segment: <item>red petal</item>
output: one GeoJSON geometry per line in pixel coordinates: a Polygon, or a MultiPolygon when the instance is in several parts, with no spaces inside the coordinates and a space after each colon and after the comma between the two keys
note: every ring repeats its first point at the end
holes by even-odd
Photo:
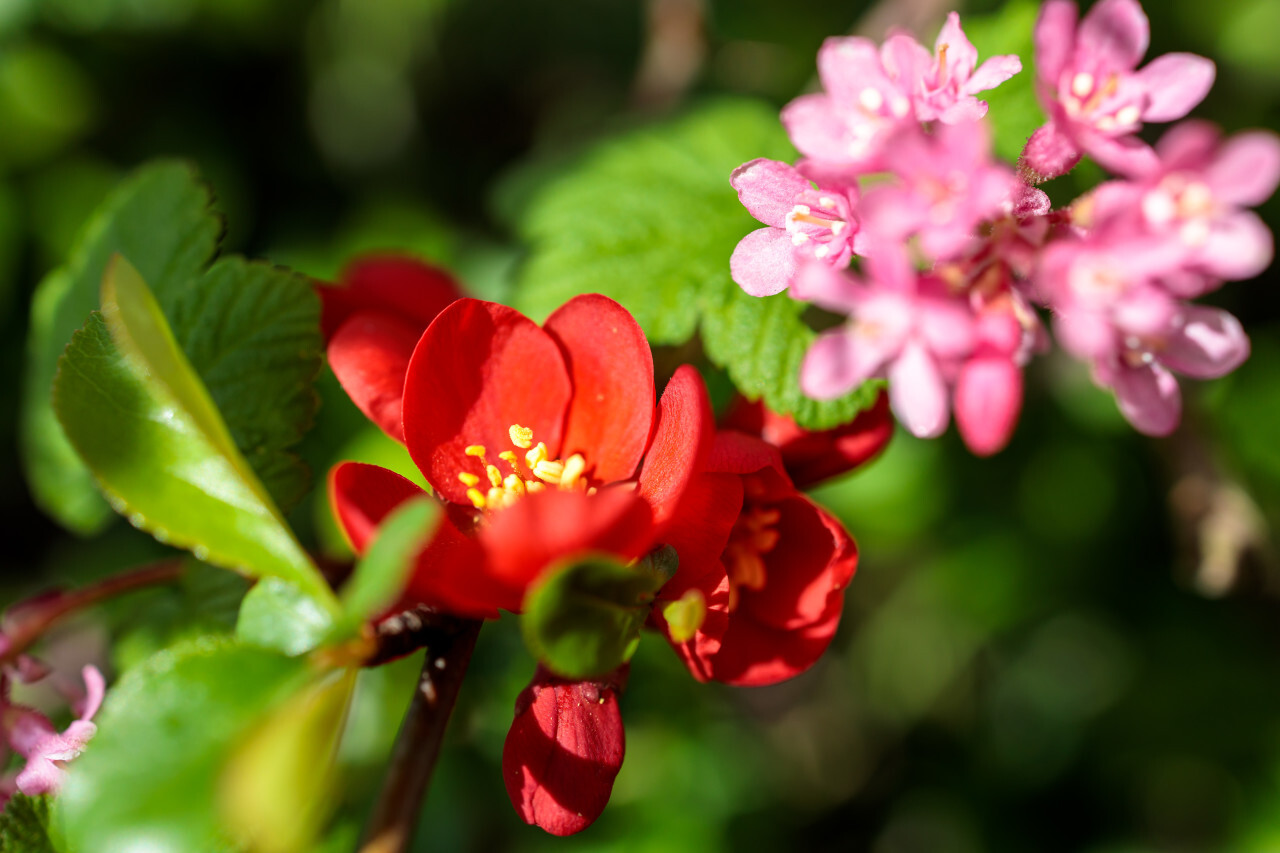
{"type": "Polygon", "coordinates": [[[582,452],[588,465],[587,473],[593,480],[608,483],[632,477],[643,455],[653,419],[655,397],[651,351],[643,332],[626,309],[607,297],[591,293],[571,299],[548,318],[543,327],[561,346],[573,385],[573,398],[567,416],[561,456],[582,452]]]}
{"type": "Polygon", "coordinates": [[[334,467],[329,474],[330,501],[335,515],[356,552],[361,555],[374,537],[381,520],[407,499],[427,494],[414,483],[395,473],[381,467],[364,463],[344,462],[334,467]]]}
{"type": "Polygon", "coordinates": [[[606,806],[625,753],[625,735],[618,704],[616,682],[570,682],[550,677],[541,669],[517,701],[515,718],[505,741],[503,753],[504,781],[513,806],[525,823],[538,826],[556,836],[566,836],[579,832],[592,824],[606,806]]]}
{"type": "Polygon", "coordinates": [[[391,315],[416,328],[415,339],[448,304],[462,296],[458,283],[447,271],[407,257],[387,256],[370,256],[351,262],[342,273],[339,285],[317,287],[322,303],[322,331],[326,340],[330,340],[344,322],[355,313],[364,310],[373,310],[391,315]]]}
{"type": "Polygon", "coordinates": [[[727,474],[700,474],[691,481],[673,519],[656,544],[668,544],[675,548],[679,559],[677,574],[660,590],[659,599],[676,600],[692,587],[702,588],[710,575],[722,576],[725,571],[720,559],[743,504],[742,478],[727,474]]]}
{"type": "Polygon", "coordinates": [[[545,441],[553,459],[559,452],[565,413],[571,397],[571,386],[560,348],[548,334],[517,311],[504,306],[472,299],[460,299],[444,310],[421,338],[411,359],[405,386],[404,409],[405,439],[412,456],[438,495],[456,503],[467,504],[466,487],[456,478],[460,472],[485,473],[477,459],[464,455],[468,445],[486,446],[490,462],[511,473],[497,458],[498,452],[513,449],[508,428],[517,424],[533,429],[535,441],[545,441]]]}
{"type": "Polygon", "coordinates": [[[735,686],[766,686],[792,678],[810,668],[828,648],[839,624],[839,606],[821,623],[802,630],[787,631],[765,626],[748,619],[730,619],[727,631],[723,635],[718,652],[711,661],[711,676],[714,680],[735,686]]]}
{"type": "Polygon", "coordinates": [[[594,552],[614,555],[623,560],[631,560],[645,552],[652,543],[653,524],[648,505],[627,488],[605,488],[593,495],[574,491],[548,490],[527,496],[514,505],[493,514],[488,524],[480,530],[479,536],[495,578],[513,588],[524,590],[549,566],[572,557],[594,552]]]}
{"type": "MultiPolygon", "coordinates": [[[[520,602],[520,593],[493,581],[484,570],[484,555],[478,544],[459,530],[455,519],[447,515],[441,521],[434,536],[418,557],[416,567],[400,603],[402,608],[423,602],[460,615],[481,618],[497,618],[499,608],[516,609],[520,602]]],[[[356,551],[362,554],[373,539],[384,518],[403,502],[426,493],[410,481],[386,469],[362,463],[346,462],[335,467],[330,474],[330,495],[335,514],[356,551]]]]}
{"type": "Polygon", "coordinates": [[[338,380],[357,407],[390,436],[400,442],[404,441],[402,406],[405,377],[409,361],[421,333],[409,324],[388,314],[365,311],[351,316],[331,339],[328,349],[329,362],[338,380]]]}
{"type": "Polygon", "coordinates": [[[887,394],[881,393],[872,408],[864,411],[848,424],[826,431],[810,432],[798,427],[791,418],[771,411],[759,402],[740,401],[724,419],[723,427],[758,436],[780,449],[785,468],[797,488],[804,488],[854,469],[873,458],[885,448],[893,433],[894,423],[890,413],[887,394]]]}
{"type": "Polygon", "coordinates": [[[822,622],[830,613],[833,598],[841,597],[856,568],[858,549],[839,522],[798,493],[794,498],[771,504],[782,513],[776,528],[780,536],[776,546],[763,556],[766,565],[764,589],[758,590],[743,589],[736,617],[749,619],[783,630],[797,630],[822,622]]]}
{"type": "Polygon", "coordinates": [[[653,439],[647,451],[639,478],[639,494],[652,505],[655,524],[661,527],[671,519],[691,478],[702,469],[714,437],[714,422],[709,398],[704,382],[694,367],[684,365],[677,369],[667,386],[658,405],[653,439]]]}

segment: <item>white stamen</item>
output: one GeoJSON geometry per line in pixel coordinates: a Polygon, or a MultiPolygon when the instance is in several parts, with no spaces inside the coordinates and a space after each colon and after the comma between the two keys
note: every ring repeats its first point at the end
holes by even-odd
{"type": "Polygon", "coordinates": [[[859,100],[860,105],[869,112],[878,112],[884,104],[884,100],[883,96],[878,90],[869,87],[865,89],[860,93],[859,100]]]}
{"type": "Polygon", "coordinates": [[[1141,117],[1141,111],[1136,105],[1129,105],[1118,111],[1115,116],[1117,122],[1123,126],[1129,126],[1136,125],[1139,121],[1141,117]]]}
{"type": "Polygon", "coordinates": [[[1086,72],[1080,72],[1075,75],[1071,82],[1071,92],[1078,98],[1084,99],[1093,91],[1095,84],[1095,80],[1093,76],[1086,72]]]}

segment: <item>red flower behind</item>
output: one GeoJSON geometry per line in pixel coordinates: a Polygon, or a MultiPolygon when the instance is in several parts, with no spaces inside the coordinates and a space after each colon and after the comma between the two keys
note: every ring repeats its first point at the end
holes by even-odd
{"type": "Polygon", "coordinates": [[[691,522],[671,529],[665,541],[680,554],[680,567],[675,577],[660,591],[653,617],[695,678],[745,686],[773,684],[804,672],[824,653],[837,629],[843,605],[843,592],[856,570],[857,547],[839,522],[799,492],[786,474],[779,449],[761,440],[732,430],[717,434],[706,468],[690,487],[678,514],[691,522]],[[675,624],[664,617],[664,603],[683,602],[700,612],[690,625],[675,624]]]}
{"type": "MultiPolygon", "coordinates": [[[[576,555],[599,551],[630,561],[658,544],[687,486],[709,449],[713,428],[709,401],[700,376],[690,367],[678,369],[655,408],[651,353],[641,330],[623,307],[601,295],[584,295],[568,301],[541,328],[512,308],[472,299],[459,299],[442,310],[419,340],[407,365],[402,404],[405,443],[437,496],[446,502],[447,516],[419,560],[405,598],[470,616],[495,617],[499,608],[519,611],[526,588],[550,565],[576,555]]],[[[359,552],[387,513],[420,490],[398,475],[375,466],[346,462],[333,470],[330,481],[335,512],[359,552]]]]}

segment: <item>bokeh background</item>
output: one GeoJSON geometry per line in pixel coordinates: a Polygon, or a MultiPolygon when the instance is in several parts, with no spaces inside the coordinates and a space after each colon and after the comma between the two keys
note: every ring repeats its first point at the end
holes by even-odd
{"type": "MultiPolygon", "coordinates": [[[[1280,292],[1275,273],[1224,288],[1213,300],[1239,314],[1254,341],[1254,356],[1231,378],[1188,388],[1187,422],[1175,436],[1157,441],[1134,435],[1080,366],[1055,356],[1034,363],[1022,422],[1009,449],[989,461],[971,458],[953,433],[930,443],[900,433],[878,463],[815,492],[848,523],[864,553],[832,651],[808,674],[772,689],[740,690],[694,683],[657,636],[642,642],[623,703],[629,750],[608,811],[583,836],[559,841],[521,824],[507,802],[498,765],[513,700],[533,669],[510,619],[485,629],[421,823],[421,850],[870,850],[879,853],[998,851],[1280,851],[1280,432],[1280,292]]],[[[357,252],[396,247],[456,268],[475,294],[502,299],[523,256],[510,226],[523,197],[597,140],[725,93],[781,105],[814,81],[813,57],[823,36],[909,25],[929,44],[949,6],[926,0],[881,3],[782,0],[0,0],[0,506],[6,526],[0,604],[50,584],[78,584],[164,552],[124,523],[85,540],[60,530],[33,506],[21,476],[14,424],[31,294],[42,274],[63,261],[83,221],[123,173],[155,155],[190,157],[212,184],[229,226],[224,247],[328,278],[357,252]]],[[[1280,2],[1269,0],[1151,2],[1153,52],[1192,50],[1218,61],[1218,84],[1197,113],[1233,130],[1280,126],[1280,2]]],[[[191,626],[228,624],[235,599],[159,591],[133,596],[63,629],[47,650],[50,657],[100,656],[118,671],[191,626]]],[[[343,753],[345,792],[326,850],[353,850],[418,666],[413,659],[364,675],[343,753]]],[[[302,450],[318,473],[338,458],[387,459],[390,452],[326,377],[321,418],[302,450]]],[[[321,498],[306,503],[291,519],[317,549],[337,548],[321,498]]],[[[963,15],[1034,19],[1035,5],[973,2],[963,15]]],[[[1275,229],[1280,209],[1274,199],[1261,211],[1275,229]]]]}

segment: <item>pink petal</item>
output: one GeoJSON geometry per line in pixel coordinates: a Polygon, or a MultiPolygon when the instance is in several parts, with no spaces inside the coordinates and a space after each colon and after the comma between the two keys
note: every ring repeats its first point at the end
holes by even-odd
{"type": "Polygon", "coordinates": [[[1270,131],[1252,131],[1233,136],[1222,145],[1215,160],[1206,171],[1205,176],[1216,199],[1223,203],[1244,206],[1256,206],[1267,200],[1280,182],[1280,137],[1270,131]]]}
{"type": "Polygon", "coordinates": [[[33,797],[56,792],[60,787],[66,772],[44,756],[37,756],[27,762],[23,770],[19,772],[15,780],[17,789],[26,796],[33,797]]]}
{"type": "Polygon", "coordinates": [[[1137,76],[1146,87],[1149,101],[1142,115],[1143,120],[1149,122],[1171,121],[1182,117],[1203,100],[1212,86],[1215,76],[1215,66],[1211,60],[1190,53],[1168,53],[1157,58],[1138,71],[1137,76]]]}
{"type": "Polygon", "coordinates": [[[820,78],[827,93],[843,104],[854,104],[866,88],[888,88],[890,84],[881,60],[881,56],[874,42],[862,37],[830,37],[825,40],[818,53],[817,64],[820,78]]]}
{"type": "Polygon", "coordinates": [[[731,175],[730,183],[738,193],[740,201],[755,218],[764,224],[779,228],[785,228],[787,215],[793,211],[798,195],[810,189],[810,184],[796,169],[782,162],[759,158],[739,166],[731,175]]]}
{"type": "Polygon", "coordinates": [[[946,48],[946,60],[950,78],[962,81],[969,79],[977,62],[978,52],[962,30],[958,13],[951,11],[937,37],[935,44],[935,53],[941,55],[946,48]]]}
{"type": "Polygon", "coordinates": [[[85,683],[87,691],[85,699],[82,706],[79,710],[79,719],[83,721],[89,721],[95,716],[102,703],[105,693],[105,681],[101,672],[95,667],[87,664],[82,670],[82,677],[85,683]]]}
{"type": "Polygon", "coordinates": [[[1022,171],[1027,175],[1031,183],[1040,183],[1067,173],[1078,163],[1083,153],[1075,142],[1058,128],[1054,122],[1050,121],[1035,131],[1028,140],[1021,154],[1019,165],[1022,171]]]}
{"type": "Polygon", "coordinates": [[[854,313],[866,298],[866,288],[850,274],[836,270],[824,263],[811,260],[801,264],[793,277],[791,294],[793,298],[813,302],[829,310],[842,313],[854,313]]]}
{"type": "Polygon", "coordinates": [[[945,431],[949,417],[949,409],[946,387],[936,362],[919,342],[909,342],[896,360],[890,365],[888,373],[891,405],[896,417],[914,435],[921,438],[935,438],[945,431]]]}
{"type": "Polygon", "coordinates": [[[1001,55],[990,58],[983,63],[969,79],[962,88],[962,92],[970,95],[996,87],[1022,71],[1022,64],[1020,58],[1015,55],[1001,55]]]}
{"type": "Polygon", "coordinates": [[[1199,171],[1206,168],[1213,158],[1221,137],[1220,129],[1210,122],[1192,119],[1181,122],[1165,131],[1155,146],[1165,172],[1180,170],[1199,171]]]}
{"type": "Polygon", "coordinates": [[[883,365],[886,355],[871,342],[846,329],[837,329],[821,334],[810,347],[802,364],[800,380],[802,390],[807,395],[816,399],[833,399],[851,390],[873,376],[883,365]]]}
{"type": "Polygon", "coordinates": [[[914,93],[920,90],[924,76],[929,68],[932,58],[926,49],[910,36],[899,33],[888,38],[882,46],[880,53],[884,68],[890,78],[905,92],[914,93]]]}
{"type": "Polygon", "coordinates": [[[958,430],[969,449],[978,456],[989,456],[1001,450],[1008,442],[1016,425],[1023,398],[1023,372],[1008,358],[976,358],[967,362],[962,369],[955,388],[955,415],[958,430]]]}
{"type": "Polygon", "coordinates": [[[974,318],[967,303],[952,299],[930,299],[922,299],[917,303],[919,334],[931,352],[944,359],[961,358],[968,355],[974,344],[975,327],[974,318]]]}
{"type": "Polygon", "coordinates": [[[759,297],[774,295],[786,289],[797,267],[793,245],[789,234],[780,228],[766,227],[752,232],[741,240],[730,258],[730,268],[732,279],[748,294],[759,297]]]}
{"type": "Polygon", "coordinates": [[[1174,371],[1199,379],[1217,378],[1231,372],[1248,358],[1250,351],[1250,342],[1239,321],[1226,311],[1202,306],[1187,306],[1184,313],[1184,323],[1179,331],[1167,339],[1165,348],[1159,356],[1161,362],[1174,371]]]}
{"type": "Polygon", "coordinates": [[[1040,80],[1048,82],[1051,88],[1056,87],[1057,82],[1074,50],[1078,10],[1074,0],[1048,0],[1041,8],[1034,30],[1034,49],[1036,69],[1040,80]]]}
{"type": "Polygon", "coordinates": [[[957,124],[975,122],[984,117],[988,111],[988,104],[971,97],[962,97],[941,112],[937,119],[945,124],[957,124]]]}
{"type": "Polygon", "coordinates": [[[1079,358],[1093,360],[1106,357],[1113,353],[1116,347],[1116,331],[1104,315],[1097,312],[1096,311],[1059,311],[1054,318],[1054,328],[1056,336],[1064,349],[1079,358]]]}
{"type": "Polygon", "coordinates": [[[1156,363],[1135,368],[1119,367],[1108,371],[1105,379],[1114,392],[1122,414],[1138,431],[1151,436],[1164,436],[1172,432],[1178,425],[1181,415],[1181,395],[1176,379],[1165,369],[1156,363]]]}
{"type": "Polygon", "coordinates": [[[1115,325],[1128,334],[1144,337],[1159,335],[1169,328],[1178,312],[1178,307],[1170,297],[1160,288],[1149,286],[1137,286],[1125,293],[1116,303],[1113,308],[1113,318],[1115,325]]]}
{"type": "Polygon", "coordinates": [[[786,105],[781,112],[780,119],[796,148],[806,156],[821,161],[845,164],[852,160],[848,127],[829,96],[824,94],[801,95],[786,105]]]}
{"type": "Polygon", "coordinates": [[[1216,219],[1212,224],[1208,238],[1195,255],[1199,265],[1215,276],[1230,280],[1245,280],[1258,275],[1269,266],[1273,257],[1273,240],[1271,232],[1259,217],[1252,212],[1242,211],[1216,219]]]}
{"type": "Polygon", "coordinates": [[[1149,44],[1149,22],[1137,0],[1099,0],[1088,12],[1081,22],[1079,33],[1079,49],[1094,61],[1100,61],[1108,70],[1121,71],[1135,68],[1146,52],[1149,44]]]}
{"type": "Polygon", "coordinates": [[[1158,168],[1159,162],[1154,150],[1144,142],[1135,136],[1119,137],[1114,138],[1092,134],[1084,144],[1085,151],[1096,161],[1110,171],[1129,176],[1138,176],[1150,174],[1158,168]]]}

